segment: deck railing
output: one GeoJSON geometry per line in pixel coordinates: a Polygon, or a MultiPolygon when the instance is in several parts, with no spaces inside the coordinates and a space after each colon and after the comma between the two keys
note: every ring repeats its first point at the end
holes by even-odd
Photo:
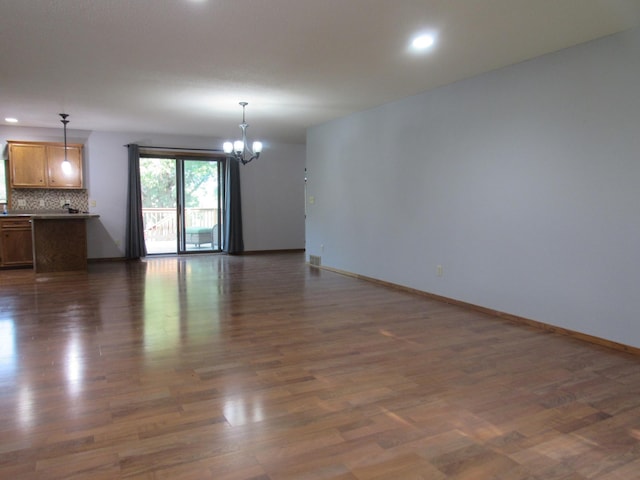
{"type": "MultiPolygon", "coordinates": [[[[146,241],[166,241],[175,240],[177,235],[177,212],[175,208],[142,208],[145,236],[146,241]]],[[[185,225],[187,228],[192,227],[212,227],[218,223],[218,209],[212,208],[185,208],[185,225]]]]}

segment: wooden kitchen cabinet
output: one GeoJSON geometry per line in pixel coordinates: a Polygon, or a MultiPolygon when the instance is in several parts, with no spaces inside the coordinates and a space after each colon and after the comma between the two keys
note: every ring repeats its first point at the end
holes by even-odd
{"type": "Polygon", "coordinates": [[[36,187],[45,188],[47,184],[46,179],[47,164],[46,149],[46,145],[24,144],[15,144],[9,143],[10,179],[12,188],[31,188],[36,187]]]}
{"type": "Polygon", "coordinates": [[[45,188],[78,189],[83,188],[82,166],[82,144],[67,144],[67,159],[71,167],[65,171],[63,164],[65,157],[65,144],[57,143],[27,142],[8,141],[9,153],[10,183],[12,188],[45,188]]]}
{"type": "Polygon", "coordinates": [[[67,159],[70,164],[70,168],[65,171],[62,166],[65,158],[64,145],[49,145],[47,148],[47,159],[49,188],[83,188],[82,175],[82,145],[67,145],[67,159]]]}
{"type": "Polygon", "coordinates": [[[33,265],[32,230],[31,218],[27,217],[9,217],[7,218],[0,218],[0,266],[5,267],[29,266],[33,265]]]}

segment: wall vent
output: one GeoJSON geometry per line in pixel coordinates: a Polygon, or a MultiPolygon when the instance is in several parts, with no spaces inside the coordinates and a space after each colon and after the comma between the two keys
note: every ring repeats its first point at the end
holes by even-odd
{"type": "Polygon", "coordinates": [[[316,255],[310,255],[309,258],[309,264],[312,266],[320,266],[321,264],[321,257],[316,255]]]}

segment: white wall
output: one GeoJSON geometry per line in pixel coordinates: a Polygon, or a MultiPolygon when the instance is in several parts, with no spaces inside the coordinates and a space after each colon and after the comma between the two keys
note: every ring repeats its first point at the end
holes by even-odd
{"type": "Polygon", "coordinates": [[[314,204],[307,203],[307,253],[322,256],[322,264],[627,344],[640,347],[640,99],[640,30],[635,30],[562,51],[395,102],[310,129],[307,136],[307,196],[314,196],[314,204]],[[443,276],[436,276],[437,265],[443,265],[443,276]]]}
{"type": "MultiPolygon", "coordinates": [[[[267,144],[260,158],[241,168],[243,223],[245,250],[250,251],[304,248],[304,185],[305,145],[277,144],[267,144]]],[[[99,220],[88,220],[88,258],[115,258],[124,256],[127,189],[127,149],[123,146],[128,143],[181,148],[220,148],[221,142],[216,139],[199,137],[87,131],[68,129],[68,142],[84,143],[84,165],[85,183],[90,201],[95,201],[97,206],[90,211],[100,215],[99,220]]],[[[0,126],[0,138],[3,148],[7,140],[60,141],[61,129],[30,128],[13,126],[0,126]]]]}

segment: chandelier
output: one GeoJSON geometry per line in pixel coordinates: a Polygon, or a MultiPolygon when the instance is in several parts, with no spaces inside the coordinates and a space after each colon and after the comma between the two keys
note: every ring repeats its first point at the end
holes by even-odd
{"type": "Polygon", "coordinates": [[[262,150],[262,142],[258,141],[254,141],[252,144],[252,148],[249,148],[246,136],[246,130],[248,126],[245,120],[245,107],[249,104],[246,102],[239,102],[243,109],[243,115],[242,122],[239,126],[242,131],[242,139],[233,142],[228,141],[223,143],[223,149],[226,154],[240,162],[244,165],[259,157],[262,150]]]}

